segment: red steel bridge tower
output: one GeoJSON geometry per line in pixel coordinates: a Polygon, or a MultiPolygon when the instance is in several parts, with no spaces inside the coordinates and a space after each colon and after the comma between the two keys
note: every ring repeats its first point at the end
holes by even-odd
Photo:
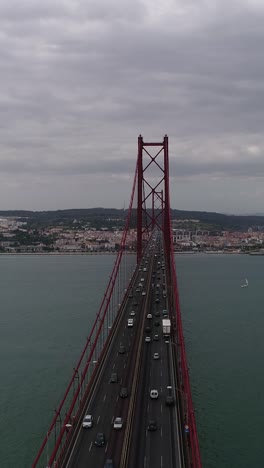
{"type": "Polygon", "coordinates": [[[47,466],[59,468],[63,466],[68,451],[74,441],[84,414],[87,397],[92,390],[98,374],[100,363],[104,358],[116,326],[124,310],[130,284],[137,272],[137,265],[140,261],[148,241],[154,229],[160,232],[163,239],[166,274],[167,294],[172,326],[172,333],[174,367],[177,373],[177,395],[180,405],[182,438],[184,443],[185,466],[189,468],[202,468],[188,369],[182,324],[173,245],[169,185],[169,162],[168,139],[166,134],[162,142],[144,142],[141,134],[138,138],[138,155],[130,202],[124,221],[124,230],[112,272],[99,309],[96,315],[93,326],[89,333],[85,344],[63,397],[55,412],[54,416],[31,468],[47,466]]]}

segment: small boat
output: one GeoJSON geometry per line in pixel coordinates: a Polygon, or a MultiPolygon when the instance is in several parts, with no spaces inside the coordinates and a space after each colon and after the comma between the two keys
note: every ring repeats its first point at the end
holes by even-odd
{"type": "Polygon", "coordinates": [[[241,288],[245,288],[248,287],[248,281],[246,277],[245,282],[245,283],[241,285],[241,288]]]}

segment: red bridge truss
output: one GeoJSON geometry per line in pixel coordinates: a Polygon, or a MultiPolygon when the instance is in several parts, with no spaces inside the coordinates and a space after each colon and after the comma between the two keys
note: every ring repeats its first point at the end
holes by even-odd
{"type": "Polygon", "coordinates": [[[47,466],[61,467],[67,450],[76,436],[77,430],[84,412],[86,399],[94,383],[97,373],[98,366],[112,337],[112,332],[119,317],[123,310],[123,302],[126,297],[130,282],[136,272],[136,266],[140,261],[153,229],[161,231],[163,236],[166,271],[168,290],[168,298],[171,314],[173,341],[175,345],[175,357],[179,386],[177,390],[180,403],[183,439],[185,444],[186,466],[197,468],[202,468],[191,390],[183,332],[172,235],[169,184],[169,169],[168,136],[164,137],[163,141],[158,143],[145,143],[141,134],[138,139],[138,155],[130,202],[124,221],[124,230],[112,272],[99,310],[96,315],[94,323],[60,404],[55,411],[55,415],[49,427],[36,457],[31,468],[47,466]],[[47,459],[47,444],[50,451],[47,459]]]}

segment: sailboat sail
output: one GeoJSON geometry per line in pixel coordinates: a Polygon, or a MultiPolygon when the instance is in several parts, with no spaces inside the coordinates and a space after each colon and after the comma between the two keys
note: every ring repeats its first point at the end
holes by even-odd
{"type": "Polygon", "coordinates": [[[241,285],[241,289],[242,288],[248,287],[248,280],[249,279],[245,278],[245,283],[241,285]]]}

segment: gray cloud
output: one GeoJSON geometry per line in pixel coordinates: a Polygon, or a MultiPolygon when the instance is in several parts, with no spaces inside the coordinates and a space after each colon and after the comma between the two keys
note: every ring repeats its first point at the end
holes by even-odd
{"type": "Polygon", "coordinates": [[[264,10],[262,2],[216,0],[158,1],[104,0],[99,2],[79,0],[36,1],[30,0],[5,2],[0,0],[0,189],[1,209],[16,208],[34,209],[80,207],[87,206],[88,199],[104,206],[119,206],[121,200],[129,200],[136,160],[138,134],[142,133],[146,140],[160,140],[166,132],[170,138],[171,174],[172,178],[171,201],[174,207],[189,209],[227,210],[238,211],[261,211],[264,192],[260,185],[264,173],[262,123],[264,115],[264,67],[262,56],[264,10]],[[212,191],[210,197],[204,198],[205,187],[212,191]]]}

